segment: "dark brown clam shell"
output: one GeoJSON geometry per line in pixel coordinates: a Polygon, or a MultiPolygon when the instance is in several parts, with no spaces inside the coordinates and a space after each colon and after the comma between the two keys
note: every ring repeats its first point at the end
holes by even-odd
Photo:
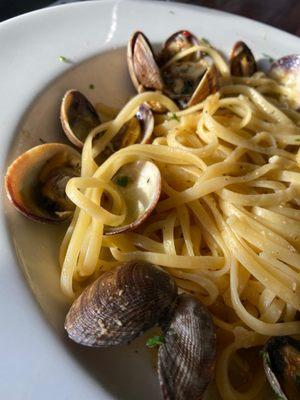
{"type": "Polygon", "coordinates": [[[177,287],[171,276],[160,268],[152,264],[140,261],[120,265],[114,271],[106,272],[86,289],[74,302],[66,316],[65,327],[70,338],[80,344],[88,346],[103,347],[128,343],[145,331],[158,323],[165,316],[177,296],[177,287]]]}
{"type": "Polygon", "coordinates": [[[149,41],[142,32],[137,31],[133,34],[128,43],[127,50],[127,60],[130,76],[133,84],[138,92],[141,92],[147,89],[154,90],[163,90],[164,85],[156,59],[153,50],[149,41]]]}
{"type": "Polygon", "coordinates": [[[216,353],[216,336],[214,326],[211,315],[205,307],[193,296],[187,294],[183,294],[178,297],[178,301],[169,324],[164,328],[165,336],[165,343],[160,346],[158,356],[158,370],[159,378],[164,400],[197,400],[201,399],[206,387],[213,377],[216,353]]]}
{"type": "Polygon", "coordinates": [[[257,71],[257,67],[256,62],[254,56],[252,52],[246,44],[242,41],[238,41],[234,46],[231,52],[230,59],[230,67],[232,76],[248,77],[253,75],[257,71]]]}
{"type": "Polygon", "coordinates": [[[300,342],[287,336],[282,336],[280,337],[274,337],[268,340],[264,348],[263,355],[263,364],[267,378],[272,388],[278,397],[283,400],[300,400],[300,342]]]}
{"type": "Polygon", "coordinates": [[[77,90],[72,89],[72,90],[67,91],[63,98],[60,111],[60,117],[62,126],[65,133],[69,140],[77,147],[82,148],[84,142],[90,131],[101,123],[99,116],[91,103],[82,93],[77,90]]]}
{"type": "MultiPolygon", "coordinates": [[[[169,61],[170,59],[178,53],[196,45],[199,45],[200,43],[197,37],[193,34],[187,30],[181,30],[176,32],[169,37],[164,44],[160,54],[159,60],[159,64],[162,65],[169,61]]],[[[199,59],[201,55],[198,51],[197,53],[190,56],[184,58],[185,61],[199,59]]]]}

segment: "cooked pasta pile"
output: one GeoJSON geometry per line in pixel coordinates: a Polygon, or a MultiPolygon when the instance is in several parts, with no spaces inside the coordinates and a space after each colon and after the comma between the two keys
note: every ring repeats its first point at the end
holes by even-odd
{"type": "MultiPolygon", "coordinates": [[[[258,367],[253,373],[238,351],[263,345],[270,336],[300,334],[299,312],[300,308],[300,157],[298,153],[300,141],[300,114],[289,107],[290,89],[280,85],[259,71],[250,78],[230,77],[229,67],[212,47],[200,46],[213,58],[221,76],[221,89],[201,103],[181,111],[171,99],[158,92],[145,92],[132,98],[112,120],[103,123],[91,132],[85,142],[82,154],[82,175],[68,182],[66,193],[77,207],[61,247],[60,260],[62,266],[61,287],[66,295],[73,297],[105,271],[112,269],[122,261],[145,260],[164,267],[176,280],[178,287],[185,291],[194,293],[211,311],[217,330],[219,349],[216,372],[216,382],[223,399],[258,399],[265,383],[264,375],[258,367]],[[162,178],[162,194],[156,209],[146,221],[134,231],[111,236],[103,236],[104,227],[121,225],[126,215],[126,207],[118,187],[111,180],[121,166],[137,160],[152,160],[159,168],[162,178]],[[156,114],[154,132],[151,144],[134,144],[117,151],[99,166],[95,161],[124,124],[134,116],[139,106],[148,101],[159,102],[168,109],[167,114],[156,114]],[[242,389],[234,378],[233,364],[247,375],[250,384],[242,389]],[[105,209],[101,200],[104,194],[112,199],[112,209],[105,209]]],[[[199,49],[194,47],[177,55],[171,62],[199,49]]],[[[105,107],[105,113],[109,115],[110,109],[105,107]]]]}

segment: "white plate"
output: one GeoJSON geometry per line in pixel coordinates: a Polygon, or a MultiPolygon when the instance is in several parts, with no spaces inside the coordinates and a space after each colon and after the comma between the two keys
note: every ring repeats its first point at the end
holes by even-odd
{"type": "MultiPolygon", "coordinates": [[[[1,108],[0,119],[1,142],[0,157],[3,177],[8,163],[27,148],[40,143],[38,139],[53,140],[60,138],[58,112],[60,100],[66,89],[75,87],[82,91],[94,102],[98,99],[115,106],[122,105],[132,92],[126,69],[124,46],[130,35],[136,29],[143,30],[153,42],[160,42],[179,29],[186,28],[209,40],[228,54],[233,43],[238,39],[245,40],[258,58],[265,52],[275,57],[299,51],[299,39],[286,33],[256,22],[235,16],[203,8],[169,3],[133,1],[95,1],[68,5],[46,9],[25,15],[0,24],[0,46],[1,52],[0,75],[1,108]],[[61,63],[58,58],[60,54],[72,60],[74,64],[61,63]],[[94,90],[89,89],[90,84],[96,85],[94,90]]],[[[1,324],[0,335],[0,398],[10,400],[115,399],[138,400],[151,400],[160,398],[155,372],[143,337],[129,347],[100,350],[85,349],[71,344],[64,338],[63,323],[66,305],[58,286],[59,270],[57,260],[58,243],[63,233],[61,228],[32,223],[16,213],[7,202],[3,192],[4,204],[1,208],[0,241],[1,250],[0,301],[1,324]]]]}

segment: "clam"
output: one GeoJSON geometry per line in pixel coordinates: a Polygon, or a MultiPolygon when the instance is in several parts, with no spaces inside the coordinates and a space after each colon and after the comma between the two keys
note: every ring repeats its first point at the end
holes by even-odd
{"type": "Polygon", "coordinates": [[[63,98],[61,105],[60,114],[61,123],[64,131],[70,141],[76,146],[80,148],[82,147],[85,140],[91,130],[100,124],[101,122],[97,113],[93,106],[83,94],[76,90],[72,89],[72,90],[67,91],[63,98]]]}
{"type": "MultiPolygon", "coordinates": [[[[132,36],[128,44],[127,51],[127,56],[129,72],[134,86],[140,92],[147,90],[158,90],[162,91],[179,104],[183,108],[187,106],[193,105],[202,100],[208,95],[214,93],[218,88],[218,75],[217,70],[214,65],[209,65],[207,61],[203,59],[203,55],[199,52],[187,56],[165,67],[163,65],[179,52],[199,44],[198,39],[191,33],[185,30],[182,30],[172,35],[166,42],[160,55],[159,63],[163,67],[160,69],[152,48],[148,40],[142,32],[135,32],[132,36]]],[[[151,104],[150,107],[156,112],[163,112],[166,110],[158,104],[151,104]]]]}
{"type": "Polygon", "coordinates": [[[154,118],[153,114],[151,110],[146,104],[142,104],[136,113],[136,115],[125,124],[113,139],[110,146],[112,151],[116,151],[129,145],[137,143],[144,144],[149,142],[154,128],[154,118]]]}
{"type": "MultiPolygon", "coordinates": [[[[173,63],[169,67],[162,69],[162,74],[166,88],[165,90],[168,95],[179,104],[182,108],[196,104],[204,99],[210,94],[214,93],[218,87],[218,75],[217,70],[214,65],[209,66],[201,52],[198,52],[183,58],[178,61],[173,63]]],[[[165,63],[178,53],[187,49],[195,45],[199,45],[198,39],[191,33],[187,31],[179,31],[172,35],[166,42],[161,53],[161,58],[165,63]]]]}
{"type": "MultiPolygon", "coordinates": [[[[186,30],[180,30],[169,37],[166,41],[161,51],[159,59],[161,66],[168,61],[178,53],[200,44],[199,40],[195,35],[190,32],[186,30]]],[[[198,52],[191,56],[187,56],[184,60],[196,60],[200,58],[201,54],[198,52]]]]}
{"type": "Polygon", "coordinates": [[[65,188],[69,178],[80,175],[80,154],[68,145],[57,143],[49,143],[37,146],[27,151],[17,158],[8,168],[5,178],[5,184],[8,197],[12,203],[22,214],[31,219],[43,222],[61,222],[70,217],[74,209],[74,205],[67,197],[65,193],[65,188]]]}
{"type": "Polygon", "coordinates": [[[283,57],[272,63],[269,73],[269,75],[280,83],[292,89],[294,93],[291,100],[295,108],[300,108],[300,55],[290,55],[283,57]]]}
{"type": "Polygon", "coordinates": [[[148,105],[142,104],[136,113],[136,115],[125,124],[106,147],[101,154],[98,161],[100,163],[104,161],[111,155],[115,152],[123,148],[136,143],[145,144],[150,142],[154,127],[154,117],[152,111],[148,105]]]}
{"type": "Polygon", "coordinates": [[[117,227],[105,227],[105,235],[111,235],[132,230],[139,226],[151,213],[155,207],[159,199],[161,191],[161,175],[159,169],[153,162],[140,160],[135,162],[124,165],[113,178],[113,182],[118,186],[124,199],[127,209],[126,218],[122,225],[117,227]]]}
{"type": "Polygon", "coordinates": [[[128,43],[127,50],[127,60],[130,76],[133,84],[138,92],[142,92],[147,89],[154,90],[163,90],[164,84],[153,50],[149,41],[142,32],[136,31],[131,37],[128,43]]]}
{"type": "Polygon", "coordinates": [[[230,64],[231,74],[235,76],[246,77],[252,76],[257,70],[256,62],[253,54],[247,45],[242,41],[238,41],[234,46],[231,52],[230,59],[230,64]]]}
{"type": "Polygon", "coordinates": [[[278,397],[283,400],[299,400],[300,396],[300,341],[295,340],[287,336],[280,337],[274,337],[268,340],[263,351],[263,364],[267,378],[271,386],[278,397]]]}
{"type": "Polygon", "coordinates": [[[75,300],[66,317],[65,328],[70,338],[80,344],[88,346],[103,347],[128,343],[145,331],[158,323],[166,314],[176,298],[177,290],[175,282],[170,275],[157,266],[146,262],[137,261],[119,265],[115,270],[104,273],[94,282],[75,300]]]}
{"type": "Polygon", "coordinates": [[[206,387],[213,377],[216,354],[216,336],[214,326],[211,315],[208,311],[194,296],[187,294],[182,294],[178,298],[173,314],[169,322],[164,326],[165,338],[164,343],[160,346],[158,354],[158,374],[163,396],[165,400],[197,400],[201,399],[206,387]]]}
{"type": "Polygon", "coordinates": [[[191,97],[188,101],[187,105],[190,106],[194,105],[202,101],[211,94],[215,93],[219,88],[218,73],[217,69],[214,65],[210,65],[206,70],[204,74],[193,93],[191,97]]]}

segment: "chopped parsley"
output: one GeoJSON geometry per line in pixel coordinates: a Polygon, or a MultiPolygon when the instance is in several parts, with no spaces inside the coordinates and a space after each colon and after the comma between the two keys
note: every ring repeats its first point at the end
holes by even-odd
{"type": "Polygon", "coordinates": [[[161,336],[157,335],[150,338],[148,339],[146,343],[147,347],[152,348],[153,348],[162,344],[166,342],[165,341],[164,336],[161,336]]]}
{"type": "Polygon", "coordinates": [[[203,37],[199,40],[202,42],[207,45],[209,45],[209,41],[205,38],[203,37]]]}
{"type": "Polygon", "coordinates": [[[174,113],[172,113],[171,117],[168,119],[173,120],[173,119],[179,122],[179,117],[174,113]]]}
{"type": "Polygon", "coordinates": [[[94,88],[95,90],[95,85],[94,84],[90,84],[89,87],[89,89],[93,90],[94,88]]]}
{"type": "Polygon", "coordinates": [[[129,177],[127,176],[122,176],[118,178],[117,179],[116,181],[117,185],[118,185],[122,187],[126,187],[129,181],[129,177]]]}
{"type": "Polygon", "coordinates": [[[59,55],[61,56],[58,56],[59,61],[63,63],[71,63],[71,60],[65,57],[65,56],[59,55]]]}
{"type": "Polygon", "coordinates": [[[269,62],[272,63],[276,60],[271,56],[265,53],[262,54],[264,58],[268,59],[269,62]]]}

